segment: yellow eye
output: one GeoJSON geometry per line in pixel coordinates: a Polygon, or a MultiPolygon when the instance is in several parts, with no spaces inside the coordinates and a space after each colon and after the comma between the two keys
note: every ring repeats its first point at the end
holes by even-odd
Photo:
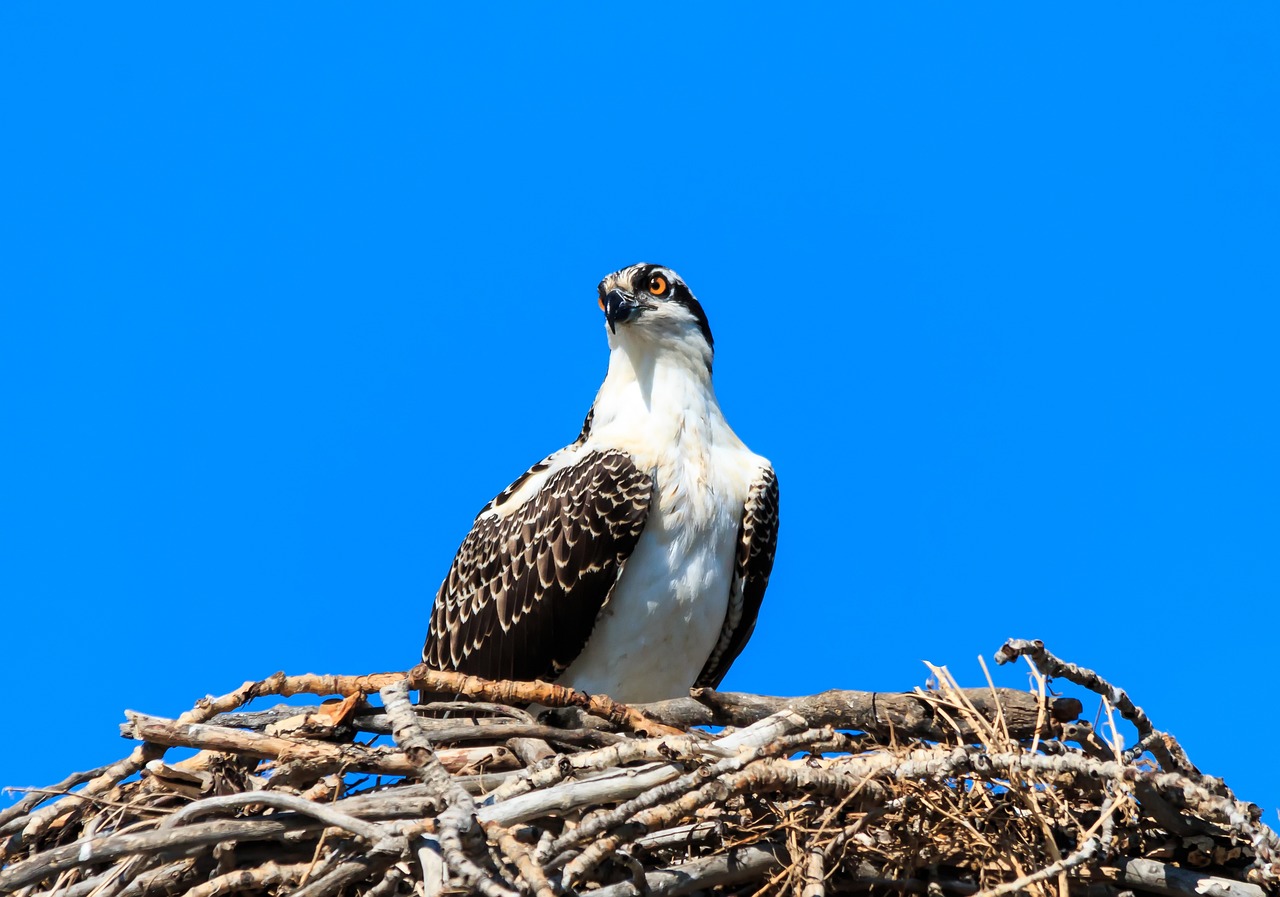
{"type": "Polygon", "coordinates": [[[598,304],[599,308],[603,311],[605,310],[605,304],[603,294],[601,294],[598,299],[598,304]]]}
{"type": "Polygon", "coordinates": [[[666,292],[668,285],[664,277],[660,275],[655,275],[649,280],[647,288],[652,295],[659,296],[666,292]]]}

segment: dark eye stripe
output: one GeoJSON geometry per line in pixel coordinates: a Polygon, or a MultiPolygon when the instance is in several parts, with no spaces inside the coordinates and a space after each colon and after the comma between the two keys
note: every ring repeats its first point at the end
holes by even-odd
{"type": "Polygon", "coordinates": [[[682,282],[676,281],[672,288],[670,301],[678,303],[687,308],[696,320],[703,336],[710,348],[714,349],[714,343],[708,320],[704,310],[701,305],[682,282]]]}

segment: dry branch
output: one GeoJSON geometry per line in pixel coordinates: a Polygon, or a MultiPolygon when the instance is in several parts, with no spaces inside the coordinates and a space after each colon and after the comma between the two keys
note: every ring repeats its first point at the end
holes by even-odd
{"type": "MultiPolygon", "coordinates": [[[[882,737],[896,736],[938,739],[955,737],[955,729],[939,718],[928,696],[916,693],[886,693],[834,690],[803,697],[777,697],[694,689],[691,697],[638,706],[648,716],[672,726],[745,726],[786,708],[805,718],[809,725],[851,729],[882,737]]],[[[1052,723],[1074,720],[1081,712],[1081,703],[1073,698],[1053,698],[1046,718],[1039,717],[1040,703],[1035,695],[1010,689],[962,689],[965,699],[991,724],[1003,713],[1010,737],[1021,739],[1052,734],[1052,723]]],[[[960,735],[967,739],[976,735],[970,725],[960,724],[960,735]]]]}
{"type": "MultiPolygon", "coordinates": [[[[274,737],[212,725],[188,724],[126,711],[129,722],[121,725],[121,736],[167,747],[185,747],[255,758],[300,763],[325,774],[340,770],[402,776],[413,774],[416,768],[403,753],[389,748],[371,747],[355,744],[341,745],[298,738],[274,737]]],[[[458,748],[440,752],[440,760],[451,773],[484,769],[490,771],[517,768],[519,764],[514,754],[503,745],[478,748],[458,748]]]]}
{"type": "Polygon", "coordinates": [[[792,894],[809,897],[852,893],[1001,896],[1013,893],[1099,897],[1122,894],[1277,896],[1280,843],[1255,808],[1191,765],[1173,737],[1157,729],[1127,695],[1094,672],[1056,659],[1038,642],[1009,642],[1000,657],[1027,656],[1042,673],[1035,692],[960,688],[945,669],[934,668],[938,690],[900,694],[833,691],[794,699],[696,690],[689,698],[635,707],[543,683],[497,682],[426,670],[358,676],[274,676],[201,703],[175,721],[130,712],[122,732],[142,742],[126,759],[30,794],[0,816],[0,894],[82,897],[269,895],[389,897],[469,892],[496,897],[569,895],[792,894]],[[1070,679],[1100,694],[1140,731],[1136,748],[1121,752],[1078,720],[1078,701],[1043,698],[1048,674],[1070,679]],[[305,708],[244,709],[255,697],[340,694],[344,700],[305,708]],[[530,704],[580,711],[578,719],[531,719],[530,704]],[[359,733],[392,734],[395,746],[356,743],[359,733]],[[200,751],[185,761],[166,760],[170,746],[200,751]],[[411,706],[409,688],[426,694],[427,704],[411,706]],[[729,726],[713,735],[693,726],[729,726]]]}

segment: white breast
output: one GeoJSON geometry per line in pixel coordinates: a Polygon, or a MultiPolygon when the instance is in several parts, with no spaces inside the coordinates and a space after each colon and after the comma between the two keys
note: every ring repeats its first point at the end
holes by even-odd
{"type": "Polygon", "coordinates": [[[623,702],[642,702],[686,695],[718,640],[727,610],[739,524],[725,509],[705,515],[685,515],[682,524],[673,524],[682,515],[679,507],[660,507],[655,511],[652,506],[645,529],[608,604],[603,608],[584,650],[558,681],[590,693],[605,693],[623,702]]]}
{"type": "Polygon", "coordinates": [[[620,701],[636,703],[685,696],[716,645],[726,618],[742,515],[749,488],[766,461],[750,452],[725,423],[706,376],[690,376],[684,368],[664,371],[660,364],[647,384],[611,374],[597,398],[591,435],[583,449],[619,448],[629,452],[639,468],[653,472],[654,488],[643,533],[584,649],[557,681],[590,693],[605,693],[620,701]]]}

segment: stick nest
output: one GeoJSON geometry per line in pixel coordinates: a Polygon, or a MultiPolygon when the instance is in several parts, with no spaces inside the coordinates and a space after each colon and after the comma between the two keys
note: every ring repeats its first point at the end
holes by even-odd
{"type": "Polygon", "coordinates": [[[424,669],[359,677],[275,675],[219,698],[206,698],[175,721],[130,712],[122,732],[142,743],[126,759],[32,792],[0,815],[0,893],[96,897],[184,894],[339,895],[619,895],[916,893],[932,895],[1199,893],[1263,897],[1280,893],[1280,839],[1221,782],[1198,771],[1172,737],[1156,729],[1127,695],[1091,671],[1058,660],[1038,642],[1009,641],[996,656],[1002,664],[1025,656],[1033,668],[1036,690],[962,689],[944,668],[933,668],[936,687],[903,694],[829,692],[800,699],[695,691],[691,698],[631,707],[544,683],[495,682],[424,669]],[[1100,695],[1108,726],[1079,722],[1080,701],[1049,695],[1050,678],[1064,678],[1100,695]],[[302,695],[343,697],[313,707],[244,708],[254,698],[302,695]],[[1128,751],[1119,743],[1114,715],[1126,718],[1138,735],[1128,751]],[[196,749],[188,759],[165,758],[171,747],[196,749]],[[554,708],[535,717],[529,705],[554,708]]]}

